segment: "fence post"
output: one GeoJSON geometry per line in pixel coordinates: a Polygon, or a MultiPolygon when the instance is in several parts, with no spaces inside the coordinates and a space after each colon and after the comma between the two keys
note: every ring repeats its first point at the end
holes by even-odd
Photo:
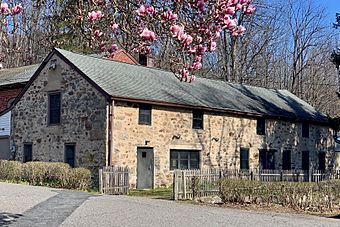
{"type": "Polygon", "coordinates": [[[281,169],[280,174],[280,181],[283,181],[283,171],[281,169]]]}
{"type": "Polygon", "coordinates": [[[254,179],[254,174],[252,168],[250,171],[250,176],[252,182],[254,179]]]}
{"type": "Polygon", "coordinates": [[[104,170],[100,169],[99,170],[99,190],[102,195],[103,191],[103,181],[102,183],[103,179],[103,176],[102,171],[104,170]]]}
{"type": "Polygon", "coordinates": [[[309,176],[309,182],[312,182],[312,172],[311,168],[308,172],[309,176]]]}
{"type": "Polygon", "coordinates": [[[186,179],[185,172],[187,171],[182,171],[183,185],[183,194],[185,196],[183,196],[185,200],[187,198],[186,185],[186,179]]]}
{"type": "Polygon", "coordinates": [[[176,202],[178,199],[178,179],[177,172],[175,169],[173,177],[173,193],[174,193],[173,197],[176,202]]]}

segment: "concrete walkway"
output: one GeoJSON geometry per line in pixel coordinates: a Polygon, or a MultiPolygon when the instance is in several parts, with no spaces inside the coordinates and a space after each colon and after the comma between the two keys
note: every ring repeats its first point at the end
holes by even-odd
{"type": "Polygon", "coordinates": [[[340,226],[340,220],[303,215],[281,214],[264,212],[244,211],[240,210],[210,207],[153,199],[123,196],[97,196],[87,193],[22,185],[0,183],[0,226],[86,226],[180,226],[188,227],[193,226],[284,226],[340,226]]]}

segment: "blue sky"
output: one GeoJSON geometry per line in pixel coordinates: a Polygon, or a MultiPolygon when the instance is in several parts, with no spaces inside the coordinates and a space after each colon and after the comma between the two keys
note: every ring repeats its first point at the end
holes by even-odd
{"type": "Polygon", "coordinates": [[[325,8],[327,14],[327,18],[326,19],[327,23],[331,24],[335,22],[335,14],[336,12],[340,13],[340,0],[319,0],[314,2],[316,3],[314,4],[320,5],[320,6],[325,8]]]}

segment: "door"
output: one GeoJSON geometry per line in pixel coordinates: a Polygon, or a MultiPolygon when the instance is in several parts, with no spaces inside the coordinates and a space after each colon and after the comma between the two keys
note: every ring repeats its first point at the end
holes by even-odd
{"type": "Polygon", "coordinates": [[[11,157],[10,146],[10,142],[8,137],[0,137],[0,160],[9,160],[11,157]]]}
{"type": "Polygon", "coordinates": [[[66,144],[65,147],[65,163],[69,164],[72,168],[75,166],[75,144],[66,144]]]}
{"type": "Polygon", "coordinates": [[[319,170],[325,171],[326,163],[326,159],[325,152],[321,152],[318,154],[319,162],[319,170]]]}
{"type": "Polygon", "coordinates": [[[301,160],[302,158],[301,162],[302,160],[302,170],[309,170],[310,165],[309,160],[309,151],[302,151],[302,155],[301,160]]]}
{"type": "Polygon", "coordinates": [[[137,148],[137,189],[149,189],[153,188],[154,182],[154,155],[153,148],[137,148]]]}
{"type": "Polygon", "coordinates": [[[33,157],[32,156],[32,144],[24,144],[24,155],[23,160],[24,164],[26,162],[32,161],[33,157]]]}

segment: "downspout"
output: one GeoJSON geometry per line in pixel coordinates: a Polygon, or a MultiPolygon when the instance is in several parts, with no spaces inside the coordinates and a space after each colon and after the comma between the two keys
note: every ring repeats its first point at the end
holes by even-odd
{"type": "Polygon", "coordinates": [[[111,165],[112,149],[112,134],[113,136],[112,129],[112,125],[113,107],[113,102],[112,104],[110,99],[108,102],[107,109],[107,155],[106,166],[110,166],[111,165]]]}

